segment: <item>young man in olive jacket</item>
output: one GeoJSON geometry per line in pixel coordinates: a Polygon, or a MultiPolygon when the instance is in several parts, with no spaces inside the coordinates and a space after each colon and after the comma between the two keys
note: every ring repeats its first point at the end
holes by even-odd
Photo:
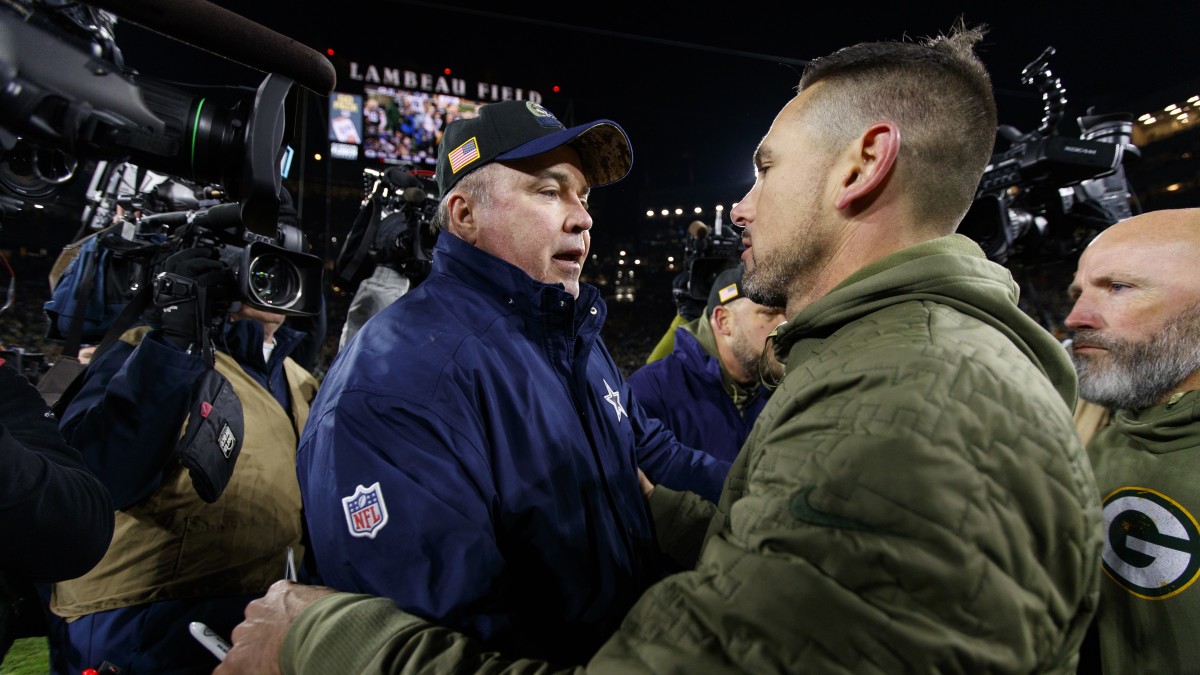
{"type": "MultiPolygon", "coordinates": [[[[785,306],[788,318],[773,345],[786,370],[729,474],[718,506],[660,487],[647,487],[661,545],[692,568],[651,586],[583,670],[589,673],[675,672],[716,673],[1074,672],[1081,640],[1095,611],[1100,572],[1101,520],[1096,484],[1071,420],[1077,381],[1062,345],[1020,310],[1012,276],[955,229],[969,207],[993,145],[997,119],[989,77],[972,50],[983,31],[959,31],[931,41],[861,44],[836,52],[807,67],[796,97],[783,108],[755,153],[756,182],[731,215],[744,228],[747,294],[762,305],[785,306]]],[[[459,635],[398,611],[385,600],[277,583],[233,633],[234,646],[219,673],[416,672],[547,672],[539,664],[488,651],[459,635]]]]}

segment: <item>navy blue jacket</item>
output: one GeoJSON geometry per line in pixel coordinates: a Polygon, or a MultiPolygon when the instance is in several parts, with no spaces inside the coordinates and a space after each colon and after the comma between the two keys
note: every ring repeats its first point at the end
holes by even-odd
{"type": "Polygon", "coordinates": [[[725,389],[719,359],[707,353],[694,335],[681,327],[676,329],[674,350],[665,357],[641,367],[630,376],[628,383],[646,414],[663,421],[682,442],[704,450],[723,460],[733,462],[770,395],[761,385],[756,390],[755,398],[741,412],[725,389]]]}
{"type": "Polygon", "coordinates": [[[691,488],[714,500],[729,466],[702,452],[683,447],[666,428],[631,404],[629,390],[599,335],[607,310],[596,288],[583,284],[577,301],[559,285],[540,284],[518,268],[445,233],[436,244],[430,277],[371,319],[337,356],[317,396],[300,443],[298,469],[307,522],[322,581],[338,589],[388,596],[406,610],[483,638],[515,655],[538,656],[563,663],[584,661],[613,630],[644,588],[662,575],[652,523],[635,474],[639,465],[654,482],[691,488]]]}
{"type": "MultiPolygon", "coordinates": [[[[149,332],[136,347],[119,340],[86,367],[83,384],[64,412],[60,427],[67,440],[82,452],[88,466],[108,487],[116,508],[122,509],[147,497],[160,486],[168,459],[175,451],[181,428],[191,407],[196,381],[208,369],[203,360],[174,346],[157,330],[149,332]]],[[[227,325],[221,349],[235,358],[245,371],[271,392],[286,410],[291,411],[283,365],[285,358],[303,336],[283,325],[275,333],[276,345],[269,364],[263,361],[263,327],[258,321],[237,321],[227,325]]]]}

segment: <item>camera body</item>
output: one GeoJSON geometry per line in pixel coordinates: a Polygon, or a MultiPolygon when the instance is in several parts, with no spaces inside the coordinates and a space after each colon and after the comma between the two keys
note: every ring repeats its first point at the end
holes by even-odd
{"type": "Polygon", "coordinates": [[[0,349],[0,359],[12,367],[33,384],[37,385],[41,378],[48,370],[51,365],[46,361],[44,353],[38,352],[31,352],[19,347],[11,347],[7,349],[0,349]]]}
{"type": "MultiPolygon", "coordinates": [[[[378,175],[384,183],[381,193],[381,222],[370,252],[371,259],[376,263],[390,266],[407,276],[414,284],[424,279],[430,271],[433,247],[438,236],[431,226],[438,204],[436,196],[438,191],[433,172],[403,166],[389,168],[378,175]]],[[[364,181],[373,173],[378,173],[371,169],[364,169],[364,181]]]]}
{"type": "Polygon", "coordinates": [[[1087,115],[1077,119],[1081,134],[1076,138],[1057,133],[1065,108],[1066,96],[1060,80],[1052,75],[1048,61],[1055,52],[1051,46],[1022,70],[1022,83],[1036,85],[1042,93],[1045,113],[1041,126],[1026,135],[1008,124],[998,127],[998,134],[1009,146],[993,155],[983,174],[973,203],[957,231],[977,241],[991,260],[1003,264],[1010,262],[1040,263],[1066,259],[1076,253],[1102,229],[1132,214],[1132,195],[1121,164],[1141,154],[1131,142],[1133,117],[1129,114],[1087,115]]]}
{"type": "Polygon", "coordinates": [[[696,318],[704,311],[715,279],[723,271],[739,264],[741,253],[745,250],[740,233],[729,226],[722,226],[719,219],[712,229],[698,219],[689,224],[684,242],[684,270],[674,280],[672,291],[679,313],[689,320],[696,318]]]}
{"type": "MultiPolygon", "coordinates": [[[[220,193],[212,187],[183,186],[179,180],[169,179],[154,188],[156,195],[151,198],[119,198],[118,203],[140,204],[144,209],[152,202],[163,204],[162,195],[173,195],[168,205],[179,210],[129,216],[136,225],[136,238],[143,240],[166,242],[167,251],[173,252],[194,247],[207,247],[216,250],[221,261],[230,272],[236,295],[221,300],[236,301],[262,310],[293,316],[315,316],[321,311],[323,263],[320,258],[307,252],[307,243],[301,230],[293,224],[280,222],[271,236],[262,235],[243,226],[238,203],[218,202],[203,197],[220,193]]],[[[156,275],[156,305],[172,304],[194,296],[194,285],[183,279],[156,275]]]]}
{"type": "Polygon", "coordinates": [[[438,206],[436,182],[433,171],[414,169],[409,165],[400,165],[382,171],[370,168],[363,169],[364,195],[361,207],[347,234],[334,266],[336,277],[349,289],[353,289],[378,266],[390,267],[407,277],[414,286],[426,278],[431,270],[432,253],[438,234],[431,225],[438,206]]]}

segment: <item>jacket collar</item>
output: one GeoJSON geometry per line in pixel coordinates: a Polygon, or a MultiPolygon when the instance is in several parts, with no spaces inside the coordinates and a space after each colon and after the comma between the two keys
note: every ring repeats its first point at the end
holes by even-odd
{"type": "Polygon", "coordinates": [[[606,314],[606,307],[596,287],[581,282],[579,299],[572,297],[561,283],[547,284],[534,279],[518,267],[470,244],[453,234],[445,233],[437,239],[434,250],[431,275],[446,274],[466,284],[478,292],[527,315],[573,312],[577,324],[589,316],[596,316],[602,321],[606,314]]]}
{"type": "Polygon", "coordinates": [[[303,334],[284,325],[279,326],[274,333],[275,347],[272,351],[270,365],[265,362],[263,356],[263,347],[264,329],[260,322],[252,320],[228,321],[223,335],[224,339],[223,350],[245,368],[251,369],[265,375],[275,370],[291,352],[303,338],[303,334]]]}
{"type": "Polygon", "coordinates": [[[845,325],[890,306],[912,301],[931,302],[947,306],[990,326],[1003,335],[1045,373],[1070,409],[1076,405],[1078,380],[1065,348],[1045,329],[1018,307],[1019,288],[1007,269],[989,260],[977,244],[962,234],[950,234],[903,249],[863,267],[777,329],[776,355],[785,363],[794,346],[804,339],[827,337],[845,325]]]}

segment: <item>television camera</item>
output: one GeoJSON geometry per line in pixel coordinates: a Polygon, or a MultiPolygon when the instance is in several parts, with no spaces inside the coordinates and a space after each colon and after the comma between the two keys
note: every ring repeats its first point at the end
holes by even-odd
{"type": "Polygon", "coordinates": [[[204,0],[98,0],[90,4],[45,0],[10,0],[0,5],[0,223],[19,214],[26,205],[53,201],[75,175],[82,160],[131,165],[170,177],[174,185],[213,185],[222,198],[207,204],[189,203],[183,210],[155,212],[138,221],[135,234],[122,230],[130,243],[157,226],[169,249],[203,244],[217,246],[238,278],[244,302],[271,311],[309,316],[320,301],[320,261],[299,251],[299,230],[280,226],[281,166],[290,133],[288,122],[295,107],[294,82],[327,96],[334,88],[333,67],[323,55],[204,0]],[[127,66],[113,36],[119,15],[141,26],[268,73],[257,87],[183,85],[148,77],[127,66]]]}
{"type": "Polygon", "coordinates": [[[376,265],[385,265],[405,275],[414,286],[428,276],[431,267],[432,251],[438,235],[431,225],[438,203],[436,182],[432,171],[414,168],[406,164],[380,171],[369,167],[363,170],[364,196],[360,210],[348,233],[335,265],[336,275],[347,287],[354,288],[370,274],[376,265]]]}
{"type": "Polygon", "coordinates": [[[285,105],[294,80],[276,73],[269,74],[256,89],[245,87],[208,87],[171,83],[144,76],[127,67],[113,37],[117,16],[87,5],[38,0],[13,0],[0,7],[0,188],[5,216],[20,210],[22,203],[49,199],[73,177],[81,158],[131,161],[148,169],[193,180],[219,182],[239,205],[244,226],[267,237],[274,233],[281,179],[278,171],[286,133],[285,105]]]}
{"type": "Polygon", "coordinates": [[[991,260],[1003,264],[1011,262],[1037,263],[1062,261],[1078,253],[1099,231],[1133,214],[1133,196],[1124,174],[1123,163],[1140,156],[1140,150],[1131,143],[1133,116],[1125,113],[1097,114],[1091,109],[1076,121],[1081,131],[1078,138],[1061,135],[1058,129],[1064,115],[1067,99],[1061,81],[1050,71],[1049,60],[1056,50],[1050,47],[1022,70],[1020,82],[1038,87],[1044,102],[1044,115],[1040,127],[1026,134],[1009,125],[1000,125],[997,133],[1009,146],[993,155],[982,176],[974,201],[957,231],[977,241],[991,260]]]}
{"type": "MultiPolygon", "coordinates": [[[[170,252],[195,247],[208,247],[216,250],[220,259],[232,274],[237,291],[236,300],[262,310],[293,316],[315,316],[321,309],[323,263],[320,258],[309,253],[304,233],[293,223],[278,222],[274,234],[266,236],[243,227],[239,204],[220,201],[224,194],[219,186],[201,186],[170,178],[155,186],[149,194],[121,195],[116,201],[128,215],[127,219],[135,226],[133,239],[147,242],[170,252]]],[[[187,282],[160,278],[156,292],[156,303],[169,304],[188,299],[179,295],[191,287],[187,282]],[[163,282],[172,282],[168,291],[163,282]]]]}
{"type": "Polygon", "coordinates": [[[692,320],[700,316],[707,305],[709,295],[716,277],[723,271],[740,263],[740,257],[744,249],[740,232],[730,225],[723,225],[719,215],[712,228],[698,219],[689,224],[684,243],[684,270],[674,279],[672,291],[678,311],[685,319],[692,320]]]}

